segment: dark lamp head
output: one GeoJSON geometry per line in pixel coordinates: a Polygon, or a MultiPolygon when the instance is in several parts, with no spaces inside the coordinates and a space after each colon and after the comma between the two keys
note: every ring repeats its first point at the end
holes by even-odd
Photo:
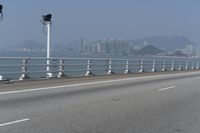
{"type": "Polygon", "coordinates": [[[3,7],[4,6],[0,4],[0,11],[2,12],[3,7]]]}
{"type": "Polygon", "coordinates": [[[3,5],[0,4],[0,12],[1,16],[0,19],[3,20],[3,10],[2,12],[3,8],[3,5]]]}
{"type": "Polygon", "coordinates": [[[43,15],[42,17],[44,22],[51,22],[52,14],[46,14],[48,15],[43,15]]]}

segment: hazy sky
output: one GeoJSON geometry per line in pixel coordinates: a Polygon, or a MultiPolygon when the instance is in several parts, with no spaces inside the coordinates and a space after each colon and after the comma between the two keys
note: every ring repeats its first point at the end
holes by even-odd
{"type": "Polygon", "coordinates": [[[4,21],[0,23],[0,42],[1,46],[10,45],[14,45],[26,40],[34,40],[40,42],[45,43],[45,36],[42,31],[42,24],[40,23],[41,15],[51,13],[53,14],[52,39],[53,43],[62,43],[64,44],[80,38],[83,38],[91,40],[100,39],[110,37],[130,39],[152,36],[185,36],[195,41],[200,41],[200,0],[0,0],[0,1],[4,6],[4,21]]]}

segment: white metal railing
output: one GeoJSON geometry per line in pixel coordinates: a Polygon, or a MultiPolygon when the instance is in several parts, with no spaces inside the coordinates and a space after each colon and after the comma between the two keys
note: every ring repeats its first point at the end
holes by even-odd
{"type": "Polygon", "coordinates": [[[108,75],[122,73],[129,74],[127,73],[148,72],[165,71],[184,70],[195,69],[199,69],[200,61],[199,59],[180,59],[182,60],[176,59],[121,59],[89,58],[48,58],[30,58],[22,57],[24,58],[10,57],[0,57],[0,80],[4,78],[24,80],[24,79],[37,78],[48,78],[50,73],[52,74],[51,77],[55,77],[59,78],[69,76],[67,77],[74,76],[80,76],[103,75],[108,75]],[[49,61],[49,64],[46,62],[49,61]]]}

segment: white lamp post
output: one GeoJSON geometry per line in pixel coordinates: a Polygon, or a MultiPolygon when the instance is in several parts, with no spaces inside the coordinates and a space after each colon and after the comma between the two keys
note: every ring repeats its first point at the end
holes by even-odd
{"type": "Polygon", "coordinates": [[[48,15],[43,15],[42,18],[42,22],[47,28],[47,65],[46,69],[47,73],[47,78],[49,78],[53,77],[53,75],[50,71],[50,59],[51,55],[50,40],[50,35],[51,23],[51,19],[52,15],[50,14],[46,14],[48,15]]]}
{"type": "Polygon", "coordinates": [[[51,51],[50,46],[50,23],[48,23],[47,26],[47,77],[52,77],[53,76],[51,72],[50,71],[50,55],[51,51]]]}
{"type": "MultiPolygon", "coordinates": [[[[3,5],[0,4],[0,10],[1,18],[0,16],[1,20],[3,20],[3,14],[2,9],[3,11],[3,5]]],[[[1,74],[0,77],[0,81],[4,80],[4,78],[1,74]]]]}

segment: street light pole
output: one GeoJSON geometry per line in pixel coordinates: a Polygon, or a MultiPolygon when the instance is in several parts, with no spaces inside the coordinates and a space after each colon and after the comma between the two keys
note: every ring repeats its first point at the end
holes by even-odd
{"type": "Polygon", "coordinates": [[[47,58],[50,58],[50,23],[48,23],[47,26],[47,58]]]}
{"type": "Polygon", "coordinates": [[[49,22],[46,24],[47,28],[47,77],[53,77],[52,73],[50,71],[50,60],[51,54],[50,41],[50,22],[49,22]]]}
{"type": "MultiPolygon", "coordinates": [[[[0,19],[2,22],[3,18],[3,14],[2,9],[3,11],[3,5],[0,4],[0,12],[1,16],[0,19]]],[[[4,80],[4,78],[1,74],[0,77],[0,81],[4,80]]]]}
{"type": "Polygon", "coordinates": [[[47,78],[49,78],[53,77],[53,75],[50,71],[50,64],[51,52],[50,43],[50,39],[51,35],[50,37],[51,33],[50,35],[51,29],[50,31],[51,27],[51,19],[52,15],[50,14],[46,14],[48,15],[43,15],[42,18],[42,23],[46,26],[47,30],[47,65],[46,69],[47,73],[47,78]]]}

